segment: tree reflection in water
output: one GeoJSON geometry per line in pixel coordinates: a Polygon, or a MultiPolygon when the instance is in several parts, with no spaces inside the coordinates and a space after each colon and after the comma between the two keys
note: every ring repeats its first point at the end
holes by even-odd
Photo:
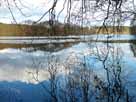
{"type": "MultiPolygon", "coordinates": [[[[136,35],[136,16],[135,14],[131,22],[131,27],[130,32],[132,35],[133,33],[135,38],[136,38],[135,33],[136,35]]],[[[136,42],[130,42],[130,47],[134,55],[135,57],[136,55],[136,42]]]]}
{"type": "MultiPolygon", "coordinates": [[[[90,48],[92,53],[86,56],[85,53],[69,53],[69,54],[66,59],[62,59],[64,60],[63,64],[62,62],[60,63],[62,56],[57,56],[50,54],[48,58],[48,65],[45,69],[49,76],[49,86],[42,84],[42,87],[46,90],[44,91],[51,95],[50,96],[51,101],[58,102],[63,102],[65,99],[65,102],[89,102],[93,101],[102,102],[132,102],[132,97],[129,93],[129,91],[126,86],[126,82],[127,83],[124,79],[123,72],[123,64],[122,59],[123,53],[120,47],[115,44],[108,43],[108,45],[104,43],[100,46],[97,42],[94,48],[90,48]],[[94,58],[95,62],[94,61],[94,67],[98,62],[101,64],[97,67],[101,68],[98,70],[102,70],[102,77],[95,69],[90,63],[92,63],[90,57],[94,58]]],[[[39,82],[38,75],[40,74],[38,70],[35,71],[37,72],[30,73],[34,75],[33,78],[37,81],[39,82]]]]}

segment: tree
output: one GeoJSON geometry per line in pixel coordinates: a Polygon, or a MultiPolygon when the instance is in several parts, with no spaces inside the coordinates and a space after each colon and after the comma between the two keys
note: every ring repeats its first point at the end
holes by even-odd
{"type": "MultiPolygon", "coordinates": [[[[51,101],[54,102],[63,101],[59,96],[59,95],[63,97],[64,96],[65,101],[70,102],[79,102],[77,101],[85,102],[89,102],[94,98],[99,102],[103,101],[104,102],[119,102],[124,101],[129,102],[131,98],[128,94],[128,92],[124,87],[122,83],[122,78],[121,74],[122,70],[121,59],[121,54],[119,51],[119,47],[111,46],[109,42],[109,38],[110,38],[108,26],[111,26],[119,31],[119,30],[123,24],[124,20],[125,20],[124,17],[126,17],[134,15],[134,20],[135,18],[135,12],[133,9],[129,8],[127,8],[127,10],[125,5],[129,3],[131,1],[127,0],[96,0],[92,1],[88,0],[81,0],[77,1],[73,0],[64,0],[62,9],[58,14],[54,11],[56,11],[56,7],[59,1],[57,0],[53,0],[52,6],[35,22],[35,24],[39,22],[48,14],[49,16],[50,36],[56,35],[56,31],[55,27],[57,19],[58,19],[60,14],[62,13],[65,8],[67,8],[67,12],[65,16],[65,21],[64,21],[66,28],[65,30],[72,30],[73,29],[69,27],[69,24],[73,24],[79,25],[82,34],[85,34],[84,29],[86,26],[90,26],[91,18],[88,17],[92,16],[96,16],[98,12],[99,13],[101,14],[96,18],[93,20],[97,20],[101,15],[102,17],[100,21],[101,25],[98,31],[99,32],[104,29],[108,35],[107,40],[106,38],[106,43],[103,48],[103,50],[98,48],[97,44],[96,47],[96,52],[92,53],[92,55],[96,57],[94,58],[98,61],[101,62],[103,68],[106,74],[106,81],[101,79],[101,78],[91,70],[91,67],[88,68],[85,55],[83,55],[84,59],[79,62],[72,64],[65,62],[63,67],[64,67],[66,71],[66,75],[64,75],[64,79],[59,78],[58,75],[59,75],[58,68],[59,70],[58,63],[58,59],[56,59],[52,56],[51,51],[50,51],[48,60],[49,60],[48,64],[49,64],[46,70],[48,72],[49,76],[49,80],[50,86],[48,92],[45,86],[46,91],[50,94],[51,101]],[[62,84],[58,85],[59,80],[63,80],[65,85],[61,88],[62,84]],[[73,6],[76,1],[80,5],[77,7],[73,6]],[[54,59],[56,63],[51,63],[53,62],[54,59]],[[92,80],[91,78],[93,78],[93,82],[92,80]],[[59,93],[58,91],[59,88],[59,93]],[[92,92],[93,94],[90,93],[92,92]],[[92,95],[95,94],[94,96],[92,95]]],[[[9,0],[4,1],[8,4],[8,8],[15,22],[16,22],[16,20],[11,9],[11,4],[10,6],[9,0]]],[[[18,7],[16,3],[16,0],[14,0],[14,3],[18,9],[22,12],[18,7]]],[[[80,58],[78,56],[73,60],[79,60],[80,58]]],[[[39,82],[39,81],[38,77],[34,78],[35,80],[39,82]]],[[[133,5],[135,7],[134,3],[133,2],[129,5],[133,5]]]]}

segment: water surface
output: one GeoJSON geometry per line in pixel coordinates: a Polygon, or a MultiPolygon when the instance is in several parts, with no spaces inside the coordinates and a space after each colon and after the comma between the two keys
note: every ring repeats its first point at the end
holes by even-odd
{"type": "MultiPolygon", "coordinates": [[[[42,37],[0,37],[0,93],[0,99],[2,96],[4,101],[9,99],[12,95],[16,95],[17,99],[11,99],[14,100],[18,100],[18,102],[22,100],[24,101],[22,102],[42,102],[44,98],[45,97],[43,88],[42,88],[40,83],[33,79],[31,72],[35,73],[38,69],[39,73],[39,79],[41,83],[46,81],[47,79],[48,81],[48,73],[46,72],[46,68],[48,68],[49,56],[53,55],[57,60],[58,65],[60,69],[60,73],[58,74],[63,75],[65,74],[64,67],[66,67],[68,62],[73,64],[77,62],[78,61],[82,62],[84,59],[87,64],[87,67],[91,68],[94,72],[104,79],[106,78],[105,74],[105,70],[103,68],[102,63],[98,58],[98,53],[99,51],[99,56],[104,56],[104,54],[106,54],[108,48],[112,48],[115,49],[115,55],[113,56],[118,56],[122,66],[122,75],[125,80],[131,84],[132,85],[128,85],[131,90],[131,93],[135,88],[136,90],[136,76],[135,78],[136,72],[136,36],[132,35],[89,35],[85,36],[81,35],[82,36],[64,36],[42,37]],[[8,93],[10,95],[4,95],[8,93]]],[[[110,61],[112,61],[113,51],[111,51],[107,60],[108,64],[110,65],[110,61]]],[[[56,59],[51,62],[56,64],[56,59]]]]}

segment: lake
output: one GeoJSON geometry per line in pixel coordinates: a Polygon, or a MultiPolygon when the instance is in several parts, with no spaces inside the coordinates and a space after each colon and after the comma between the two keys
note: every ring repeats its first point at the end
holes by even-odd
{"type": "Polygon", "coordinates": [[[121,73],[120,77],[121,77],[125,86],[128,90],[130,94],[136,96],[136,66],[136,35],[121,35],[98,35],[64,36],[55,36],[47,37],[43,36],[37,37],[29,36],[31,37],[23,37],[19,36],[13,37],[12,36],[6,37],[0,37],[0,99],[3,102],[44,102],[44,100],[48,99],[49,95],[47,93],[45,96],[45,91],[41,83],[47,83],[48,88],[49,73],[47,72],[47,68],[51,66],[56,66],[58,71],[57,73],[61,80],[63,80],[63,77],[67,74],[66,70],[69,66],[75,70],[76,66],[81,66],[82,63],[86,65],[86,68],[90,69],[99,77],[106,82],[106,68],[111,68],[110,72],[114,66],[121,65],[121,73]]]}

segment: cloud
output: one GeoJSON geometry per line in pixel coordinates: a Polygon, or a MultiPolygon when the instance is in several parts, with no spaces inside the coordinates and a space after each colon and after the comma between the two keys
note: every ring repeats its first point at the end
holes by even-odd
{"type": "MultiPolygon", "coordinates": [[[[29,0],[21,0],[21,3],[16,0],[17,1],[16,3],[19,8],[19,9],[16,7],[16,6],[13,2],[13,0],[9,0],[10,5],[10,9],[12,10],[14,16],[18,22],[20,22],[25,19],[30,19],[35,20],[39,18],[37,17],[39,17],[47,10],[49,6],[47,5],[48,6],[44,6],[48,0],[42,1],[44,0],[33,0],[33,2],[29,0]],[[20,8],[20,11],[21,9],[22,13],[19,11],[20,8]],[[23,14],[21,13],[25,14],[25,16],[23,15],[21,15],[23,14]]],[[[12,16],[8,8],[8,6],[7,2],[3,1],[2,2],[2,3],[0,7],[0,13],[1,11],[0,16],[0,22],[11,23],[9,22],[13,21],[12,16]]]]}
{"type": "MultiPolygon", "coordinates": [[[[19,10],[17,8],[13,2],[15,0],[9,0],[11,9],[17,21],[17,22],[21,22],[25,20],[32,20],[37,21],[45,12],[49,10],[49,8],[53,5],[53,1],[55,0],[35,0],[31,1],[33,0],[16,0],[16,3],[21,10],[26,16],[23,16],[19,10]],[[22,2],[20,3],[19,1],[20,1],[22,2]]],[[[11,23],[11,21],[13,21],[11,14],[8,9],[7,4],[5,1],[6,0],[2,0],[2,3],[0,7],[0,22],[11,23]]],[[[97,21],[102,21],[106,15],[106,14],[100,11],[94,11],[93,13],[93,9],[89,8],[91,9],[91,13],[90,11],[86,16],[85,20],[88,20],[94,24],[92,25],[99,24],[99,25],[102,24],[97,21]]],[[[55,12],[57,16],[61,10],[62,10],[63,8],[63,13],[62,11],[59,17],[59,21],[61,21],[63,22],[65,18],[68,13],[67,10],[68,4],[68,0],[67,1],[65,5],[64,6],[64,10],[63,7],[63,3],[64,5],[65,0],[58,0],[57,4],[55,8],[55,12]]],[[[81,11],[80,12],[81,2],[79,1],[75,1],[72,3],[72,7],[71,12],[77,16],[78,15],[80,15],[81,11]]],[[[49,17],[49,15],[47,15],[41,20],[43,21],[47,20],[49,17]]],[[[128,20],[126,24],[128,24],[129,26],[128,20]]],[[[132,5],[127,5],[130,6],[132,5]]]]}
{"type": "MultiPolygon", "coordinates": [[[[12,9],[13,14],[17,21],[18,22],[20,22],[26,19],[27,21],[28,19],[35,20],[35,22],[39,18],[47,11],[51,8],[53,4],[53,0],[32,0],[34,1],[28,0],[20,0],[21,2],[21,3],[17,0],[16,1],[16,3],[19,8],[19,9],[18,9],[14,3],[12,2],[15,0],[9,0],[10,6],[11,11],[12,9]],[[18,10],[20,9],[26,16],[23,16],[20,11],[18,10]]],[[[1,11],[0,18],[0,22],[5,22],[7,23],[13,21],[12,16],[8,8],[7,4],[8,3],[3,0],[2,5],[0,8],[0,13],[1,11]]],[[[57,7],[56,5],[55,10],[56,14],[60,14],[59,13],[63,8],[64,0],[58,0],[57,7]]],[[[62,20],[63,19],[64,21],[64,17],[67,13],[67,5],[65,5],[65,9],[63,11],[60,16],[60,20],[62,20]]],[[[47,20],[47,18],[49,18],[47,14],[43,19],[43,20],[47,20]]]]}

